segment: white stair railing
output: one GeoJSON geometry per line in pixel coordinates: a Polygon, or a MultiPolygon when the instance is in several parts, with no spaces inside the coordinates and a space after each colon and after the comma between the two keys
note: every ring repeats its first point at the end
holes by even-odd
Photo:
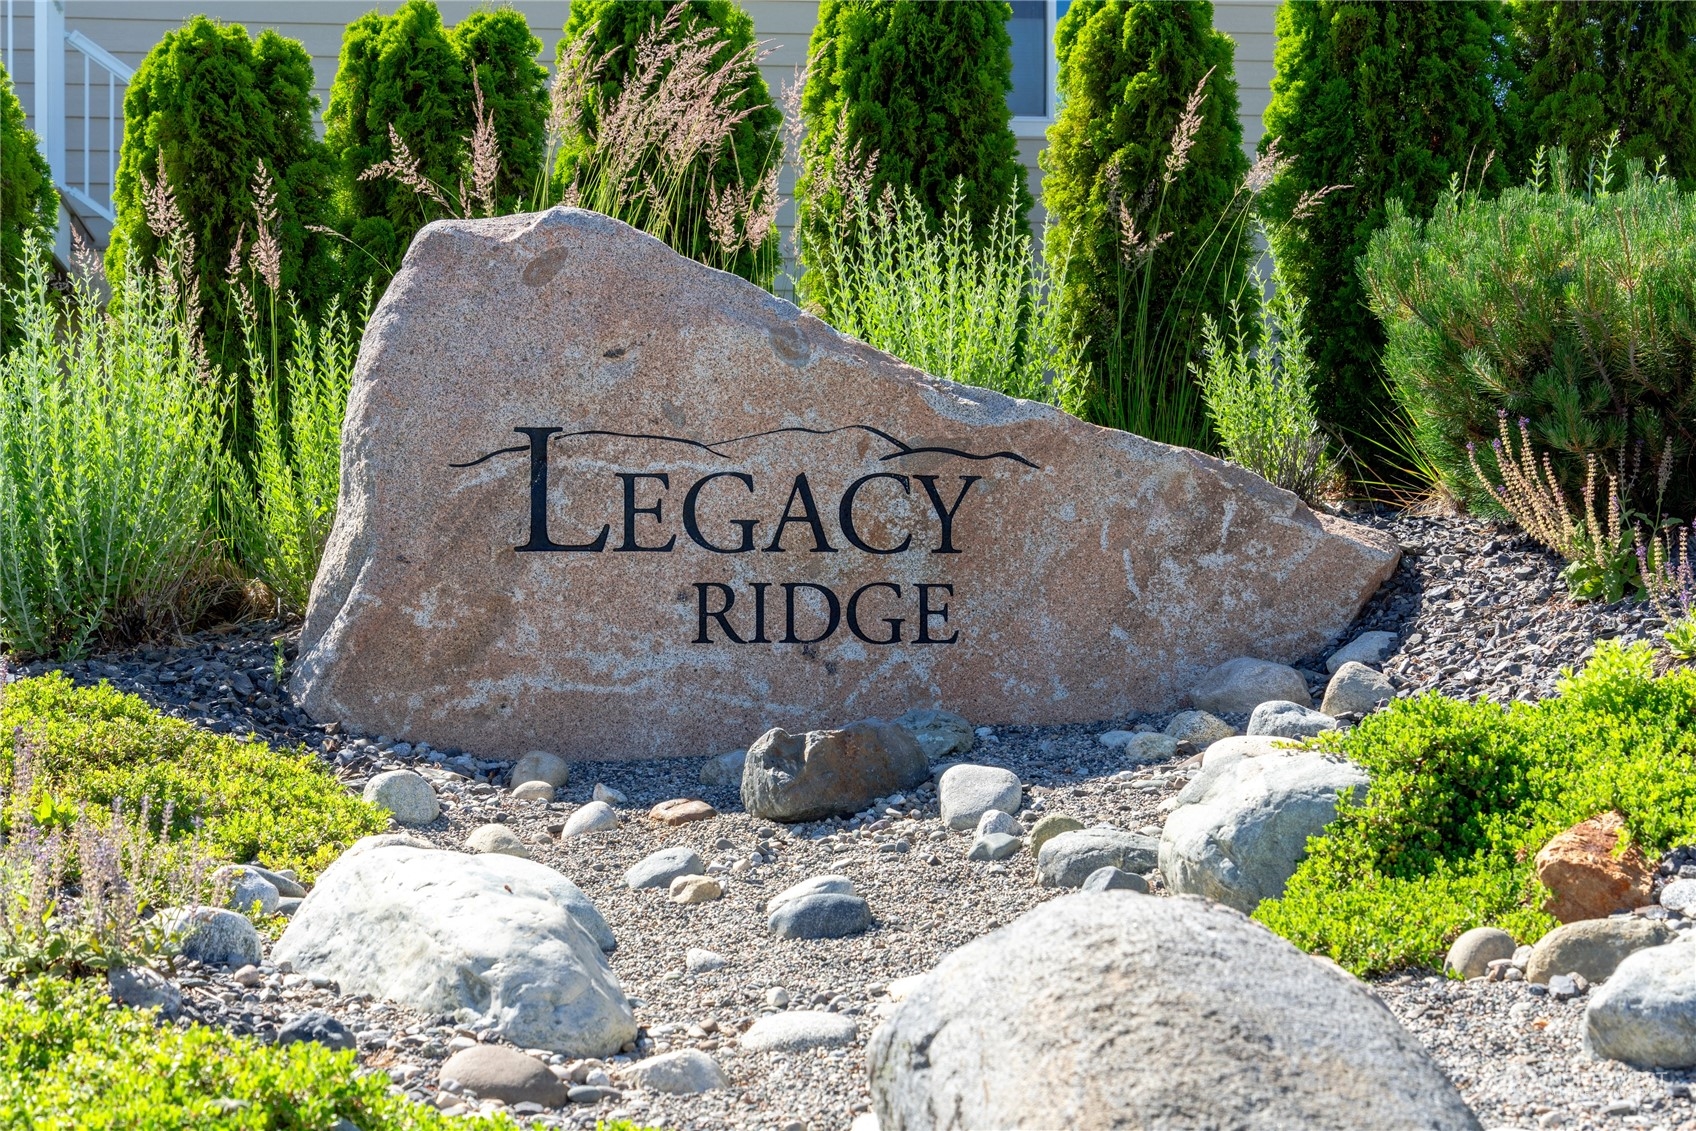
{"type": "MultiPolygon", "coordinates": [[[[66,31],[63,0],[34,0],[32,7],[32,75],[29,111],[46,161],[63,200],[83,216],[115,223],[112,195],[123,126],[123,99],[134,70],[80,31],[66,31]],[[72,140],[70,125],[75,120],[80,126],[80,136],[72,140]],[[80,164],[73,169],[70,156],[80,156],[80,164]],[[71,117],[72,111],[80,111],[80,119],[71,117]]],[[[16,83],[15,0],[3,0],[6,61],[16,83]]]]}

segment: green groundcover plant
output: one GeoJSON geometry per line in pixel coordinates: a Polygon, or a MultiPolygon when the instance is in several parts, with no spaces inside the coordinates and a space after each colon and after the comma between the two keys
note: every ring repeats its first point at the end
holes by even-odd
{"type": "Polygon", "coordinates": [[[308,750],[279,751],[264,743],[215,734],[159,713],[140,698],[105,686],[78,688],[60,672],[8,684],[0,712],[0,790],[10,794],[20,727],[35,753],[30,793],[12,803],[72,810],[79,805],[109,809],[115,801],[134,814],[147,802],[156,816],[168,805],[173,815],[172,837],[193,836],[197,820],[206,851],[221,859],[296,870],[309,879],[357,838],[383,830],[387,818],[379,809],[348,793],[308,750]]]}
{"type": "Polygon", "coordinates": [[[1438,966],[1449,943],[1466,929],[1487,924],[1508,930],[1520,943],[1533,943],[1556,924],[1540,907],[1547,893],[1536,881],[1532,858],[1550,838],[1574,824],[1612,809],[1624,815],[1628,837],[1651,856],[1696,839],[1696,672],[1685,668],[1657,680],[1649,644],[1626,649],[1604,643],[1581,675],[1565,674],[1557,696],[1534,704],[1456,701],[1434,693],[1397,702],[1340,737],[1327,736],[1320,743],[1369,769],[1373,780],[1363,804],[1344,804],[1324,836],[1313,838],[1282,899],[1263,903],[1254,917],[1305,949],[1327,955],[1361,976],[1413,965],[1438,966]]]}
{"type": "MultiPolygon", "coordinates": [[[[151,1013],[115,1007],[100,984],[41,978],[0,992],[0,1129],[7,1131],[177,1131],[183,1128],[213,1127],[235,1131],[325,1131],[345,1121],[365,1131],[442,1131],[467,1125],[391,1092],[385,1074],[358,1071],[353,1052],[334,1052],[312,1040],[276,1048],[200,1025],[179,1028],[157,1024],[151,1013]]],[[[503,1114],[484,1116],[475,1126],[493,1131],[517,1131],[518,1124],[503,1114]]]]}
{"type": "Polygon", "coordinates": [[[1491,491],[1471,467],[1470,445],[1489,479],[1498,482],[1499,413],[1526,420],[1526,437],[1538,456],[1549,455],[1554,480],[1574,500],[1597,462],[1617,479],[1623,510],[1654,516],[1664,500],[1667,514],[1690,515],[1696,507],[1696,465],[1692,461],[1692,421],[1696,419],[1696,193],[1682,192],[1674,180],[1602,158],[1580,170],[1558,149],[1537,165],[1528,183],[1494,196],[1449,190],[1426,221],[1390,202],[1386,226],[1373,237],[1359,270],[1362,287],[1388,338],[1383,360],[1393,395],[1413,425],[1416,444],[1442,473],[1453,495],[1494,510],[1491,491]]]}

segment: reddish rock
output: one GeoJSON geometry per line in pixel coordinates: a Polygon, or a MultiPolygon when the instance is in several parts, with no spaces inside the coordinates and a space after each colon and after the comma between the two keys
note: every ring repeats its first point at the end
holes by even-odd
{"type": "Polygon", "coordinates": [[[674,826],[712,818],[718,814],[715,808],[704,801],[691,799],[674,799],[659,803],[650,810],[650,818],[665,825],[674,826]]]}
{"type": "Polygon", "coordinates": [[[1616,852],[1624,821],[1618,812],[1608,812],[1580,823],[1551,839],[1535,857],[1536,877],[1552,892],[1544,908],[1563,923],[1604,918],[1617,911],[1631,909],[1649,903],[1653,866],[1634,843],[1622,855],[1616,852]]]}

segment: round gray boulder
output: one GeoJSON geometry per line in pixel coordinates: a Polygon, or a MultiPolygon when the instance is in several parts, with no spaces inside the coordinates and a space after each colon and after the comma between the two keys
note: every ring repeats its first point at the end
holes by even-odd
{"type": "Polygon", "coordinates": [[[1178,796],[1178,804],[1166,821],[1159,844],[1159,867],[1167,887],[1174,892],[1206,896],[1249,914],[1264,899],[1277,898],[1305,855],[1308,838],[1320,834],[1335,817],[1338,794],[1364,791],[1368,775],[1352,763],[1317,752],[1253,752],[1255,739],[1228,739],[1207,751],[1201,772],[1178,796]]]}
{"type": "Polygon", "coordinates": [[[674,846],[653,852],[626,871],[624,881],[627,887],[634,890],[649,888],[668,888],[672,881],[681,876],[705,874],[705,865],[698,853],[686,846],[674,846]]]}
{"type": "Polygon", "coordinates": [[[567,1086],[552,1073],[541,1060],[508,1046],[489,1044],[480,1044],[458,1051],[441,1066],[440,1078],[454,1080],[481,1099],[493,1099],[509,1104],[532,1102],[548,1107],[562,1106],[567,1101],[567,1086]]]}
{"type": "Polygon", "coordinates": [[[213,883],[227,886],[228,894],[226,906],[234,910],[245,912],[257,903],[262,914],[269,915],[276,911],[281,897],[278,887],[256,869],[242,865],[224,865],[215,870],[212,875],[213,883]]]}
{"type": "Polygon", "coordinates": [[[1191,687],[1190,697],[1195,709],[1217,715],[1250,713],[1262,703],[1275,700],[1292,702],[1309,707],[1312,701],[1305,679],[1293,667],[1258,659],[1243,657],[1228,661],[1212,669],[1191,687]]]}
{"type": "Polygon", "coordinates": [[[467,836],[464,846],[468,851],[478,853],[498,853],[527,858],[531,855],[520,837],[505,824],[489,823],[478,827],[467,836]]]}
{"type": "Polygon", "coordinates": [[[848,937],[862,932],[869,926],[871,919],[869,905],[862,897],[846,894],[828,893],[809,895],[784,901],[768,915],[768,927],[778,937],[796,939],[830,939],[848,937]]]}
{"type": "Polygon", "coordinates": [[[391,813],[396,822],[405,825],[423,825],[434,821],[440,813],[439,801],[434,790],[422,776],[409,770],[391,770],[373,776],[367,783],[363,792],[364,800],[391,813]]]}
{"type": "Polygon", "coordinates": [[[1514,958],[1518,947],[1512,936],[1499,928],[1485,926],[1471,929],[1460,935],[1449,948],[1444,961],[1444,971],[1468,979],[1486,976],[1490,962],[1514,958]]]}
{"type": "Polygon", "coordinates": [[[1593,1055],[1647,1069],[1696,1067],[1696,945],[1684,940],[1635,952],[1624,959],[1604,984],[1592,992],[1584,1013],[1584,1044],[1593,1055]]]}
{"type": "Polygon", "coordinates": [[[1337,720],[1325,713],[1288,701],[1271,701],[1260,704],[1253,710],[1246,732],[1249,736],[1282,738],[1299,740],[1313,737],[1321,733],[1338,727],[1337,720]]]}
{"type": "Polygon", "coordinates": [[[168,909],[161,915],[162,924],[167,932],[181,935],[181,952],[186,958],[211,965],[243,966],[249,964],[257,965],[261,960],[261,940],[251,922],[243,915],[231,910],[201,906],[190,908],[168,909]]]}
{"type": "Polygon", "coordinates": [[[1304,1131],[1477,1131],[1479,1124],[1439,1068],[1364,984],[1323,965],[1230,909],[1192,899],[1155,899],[1112,891],[1071,895],[1041,905],[1004,927],[965,945],[914,984],[869,1041],[867,1056],[874,1109],[882,1131],[1033,1127],[1143,1127],[1179,1131],[1221,1128],[1300,1128],[1304,1131]]]}
{"type": "Polygon", "coordinates": [[[1378,703],[1395,699],[1395,689],[1388,677],[1362,663],[1351,661],[1336,669],[1329,682],[1321,706],[1321,712],[1330,717],[1349,713],[1366,715],[1377,709],[1378,703]]]}
{"type": "Polygon", "coordinates": [[[1038,881],[1041,886],[1078,888],[1098,869],[1110,867],[1133,873],[1151,871],[1158,863],[1159,842],[1152,837],[1108,827],[1095,827],[1057,834],[1043,843],[1037,854],[1038,881]]]}
{"type": "Polygon", "coordinates": [[[705,1052],[695,1049],[679,1049],[638,1061],[627,1071],[630,1082],[637,1087],[666,1094],[681,1095],[695,1094],[728,1086],[728,1080],[716,1060],[705,1052]]]}
{"type": "Polygon", "coordinates": [[[522,756],[513,764],[509,780],[516,785],[533,781],[542,781],[556,788],[562,787],[569,782],[569,765],[564,759],[550,752],[542,751],[532,751],[522,756]]]}
{"type": "Polygon", "coordinates": [[[578,836],[618,828],[618,818],[615,810],[606,802],[597,800],[584,805],[572,813],[565,822],[561,834],[562,838],[578,836]]]}
{"type": "Polygon", "coordinates": [[[957,830],[973,829],[986,811],[997,810],[1010,814],[1017,813],[1022,799],[1022,785],[1016,774],[1003,768],[966,764],[959,764],[949,768],[941,776],[938,784],[941,819],[951,828],[957,830]]]}

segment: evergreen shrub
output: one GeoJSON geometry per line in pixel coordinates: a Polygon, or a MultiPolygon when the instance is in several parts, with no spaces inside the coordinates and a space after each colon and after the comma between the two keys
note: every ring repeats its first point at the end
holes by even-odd
{"type": "Polygon", "coordinates": [[[369,12],[347,26],[325,120],[326,142],[336,167],[341,229],[349,240],[349,302],[369,278],[381,285],[397,269],[414,233],[427,223],[455,213],[450,197],[464,210],[469,193],[460,186],[472,179],[470,139],[477,128],[476,95],[480,91],[500,149],[494,212],[509,212],[540,203],[536,194],[545,146],[546,73],[534,58],[541,48],[522,15],[509,7],[474,13],[451,30],[444,27],[434,0],[408,0],[391,15],[369,12]],[[397,136],[429,192],[401,177],[366,174],[402,157],[392,142],[397,136]]]}
{"type": "Polygon", "coordinates": [[[1619,133],[1618,157],[1641,160],[1651,169],[1664,156],[1667,171],[1687,188],[1696,187],[1696,5],[1658,0],[1570,0],[1558,4],[1542,0],[1510,0],[1508,5],[1517,80],[1506,101],[1512,136],[1511,170],[1518,176],[1528,172],[1539,147],[1563,147],[1580,163],[1599,156],[1616,129],[1619,133]]]}
{"type": "Polygon", "coordinates": [[[32,806],[49,799],[58,807],[108,809],[117,801],[132,815],[146,802],[157,819],[169,803],[174,822],[166,834],[187,839],[201,822],[200,845],[221,860],[244,862],[255,859],[269,868],[293,868],[310,880],[357,838],[383,831],[386,814],[347,791],[307,748],[277,751],[265,743],[216,734],[158,712],[137,696],[118,692],[106,684],[80,688],[59,672],[10,683],[0,704],[0,795],[12,793],[18,740],[28,742],[33,754],[29,796],[10,800],[32,806]]]}
{"type": "Polygon", "coordinates": [[[1061,308],[1088,365],[1062,388],[1062,406],[1087,419],[1172,443],[1205,448],[1207,424],[1190,366],[1198,358],[1204,319],[1223,320],[1231,302],[1244,298],[1245,270],[1253,249],[1246,220],[1252,193],[1243,191],[1249,164],[1242,150],[1232,40],[1212,28],[1212,5],[1202,0],[1178,3],[1123,0],[1076,0],[1056,29],[1062,105],[1042,156],[1044,204],[1052,224],[1045,241],[1069,259],[1061,290],[1061,308]]]}
{"type": "MultiPolygon", "coordinates": [[[[1469,187],[1497,188],[1506,183],[1496,92],[1510,77],[1501,54],[1505,16],[1492,0],[1421,0],[1388,4],[1359,0],[1292,0],[1277,9],[1275,69],[1261,152],[1276,146],[1284,166],[1261,198],[1272,254],[1316,330],[1317,401],[1323,422],[1341,431],[1384,443],[1392,408],[1382,390],[1383,331],[1367,309],[1365,289],[1354,266],[1396,200],[1408,215],[1426,215],[1458,176],[1469,187]],[[1320,208],[1312,204],[1327,188],[1334,190],[1320,208]]],[[[1371,443],[1356,452],[1372,455],[1371,443]]]]}
{"type": "Polygon", "coordinates": [[[1536,881],[1533,858],[1548,840],[1576,823],[1614,809],[1624,815],[1628,837],[1652,857],[1696,837],[1696,671],[1684,668],[1657,680],[1649,644],[1624,649],[1605,642],[1582,674],[1565,674],[1556,697],[1533,704],[1456,701],[1435,693],[1396,702],[1346,733],[1319,739],[1320,745],[1352,759],[1373,775],[1363,803],[1344,802],[1324,835],[1314,838],[1282,898],[1261,904],[1254,917],[1303,948],[1326,955],[1360,976],[1414,965],[1439,967],[1446,948],[1461,932],[1481,925],[1501,927],[1529,945],[1557,924],[1540,906],[1548,894],[1536,881]]]}
{"type": "Polygon", "coordinates": [[[777,177],[782,158],[782,117],[759,70],[760,49],[751,16],[733,0],[574,0],[557,53],[556,118],[563,132],[555,172],[564,200],[616,217],[667,242],[675,251],[770,288],[780,262],[777,177]]]}
{"type": "Polygon", "coordinates": [[[25,113],[4,67],[0,65],[0,351],[13,342],[18,314],[11,302],[11,293],[19,287],[25,270],[26,243],[31,237],[51,243],[58,221],[58,196],[52,182],[51,171],[39,150],[37,136],[25,126],[25,113]]]}
{"type": "Polygon", "coordinates": [[[807,303],[829,319],[835,285],[823,249],[832,237],[853,230],[852,218],[845,215],[856,196],[881,202],[885,190],[911,189],[930,222],[938,225],[953,206],[958,184],[964,213],[975,231],[990,232],[995,213],[1011,201],[1019,235],[1029,234],[1025,218],[1032,205],[1006,99],[1012,83],[1011,38],[1006,26],[1012,10],[1004,0],[941,0],[935,3],[909,3],[898,0],[822,0],[809,45],[809,64],[799,110],[806,130],[800,146],[801,174],[796,188],[798,253],[808,272],[800,284],[807,303]]]}
{"type": "Polygon", "coordinates": [[[1501,428],[1499,413],[1524,420],[1532,449],[1549,456],[1556,482],[1572,500],[1583,489],[1591,456],[1616,476],[1626,510],[1690,515],[1696,507],[1696,469],[1692,463],[1692,428],[1696,426],[1696,193],[1682,192],[1674,181],[1599,162],[1594,172],[1580,176],[1558,150],[1523,184],[1492,198],[1476,192],[1445,192],[1428,221],[1415,218],[1393,202],[1359,269],[1360,284],[1388,336],[1384,360],[1393,395],[1413,423],[1415,440],[1456,496],[1492,509],[1493,497],[1470,467],[1469,444],[1492,481],[1501,479],[1494,442],[1501,428]]]}
{"type": "Polygon", "coordinates": [[[254,40],[243,27],[196,16],[164,35],[139,65],[125,95],[123,140],[115,179],[114,208],[118,217],[105,257],[107,276],[116,283],[133,260],[150,267],[166,238],[149,224],[148,189],[161,175],[175,196],[193,249],[189,267],[203,294],[201,327],[210,359],[231,371],[239,370],[243,347],[237,310],[225,275],[234,246],[244,233],[251,239],[255,202],[253,186],[261,161],[274,184],[283,286],[314,311],[340,287],[334,242],[309,228],[328,223],[333,174],[326,150],[315,134],[314,75],[309,55],[300,43],[267,29],[254,40]]]}

